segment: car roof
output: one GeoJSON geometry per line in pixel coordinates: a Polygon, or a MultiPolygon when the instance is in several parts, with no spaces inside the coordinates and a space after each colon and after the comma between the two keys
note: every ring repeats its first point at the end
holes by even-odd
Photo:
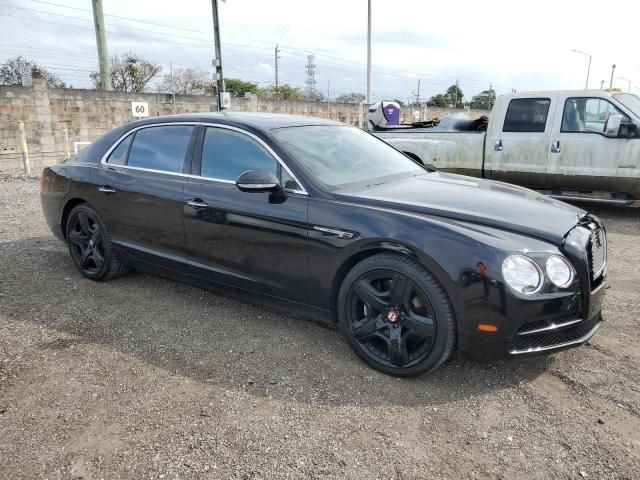
{"type": "Polygon", "coordinates": [[[279,113],[239,112],[205,112],[203,113],[197,113],[170,115],[153,117],[149,117],[143,120],[129,124],[143,125],[145,124],[163,122],[181,122],[185,121],[192,122],[211,122],[239,126],[246,126],[262,130],[270,130],[276,128],[315,125],[346,125],[343,123],[321,118],[279,113]]]}

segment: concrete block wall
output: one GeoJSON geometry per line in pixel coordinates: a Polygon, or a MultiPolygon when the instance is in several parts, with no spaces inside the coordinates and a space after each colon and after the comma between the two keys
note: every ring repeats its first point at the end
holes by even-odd
{"type": "MultiPolygon", "coordinates": [[[[68,131],[69,143],[68,147],[73,154],[73,142],[90,142],[115,127],[134,120],[131,114],[131,101],[148,102],[150,116],[166,115],[176,113],[209,112],[211,103],[215,104],[215,96],[186,96],[176,95],[174,104],[171,94],[109,92],[84,89],[48,89],[44,81],[35,79],[32,87],[12,86],[0,86],[0,173],[16,174],[23,171],[21,154],[17,128],[17,121],[24,121],[32,173],[37,175],[44,167],[63,161],[66,157],[65,127],[68,131]]],[[[262,100],[253,96],[249,98],[232,98],[231,111],[276,112],[333,119],[361,127],[367,107],[363,105],[316,102],[276,100],[262,100]]],[[[420,120],[442,117],[453,112],[440,109],[422,109],[417,113],[420,120]]],[[[402,122],[415,121],[414,110],[403,109],[402,122]]],[[[484,111],[466,111],[473,118],[488,113],[484,111]]]]}

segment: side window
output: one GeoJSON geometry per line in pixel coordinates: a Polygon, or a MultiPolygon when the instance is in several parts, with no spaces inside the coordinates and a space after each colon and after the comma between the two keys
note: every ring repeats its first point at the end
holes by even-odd
{"type": "Polygon", "coordinates": [[[107,163],[111,164],[120,165],[124,165],[126,161],[126,158],[133,135],[129,135],[112,151],[107,160],[107,163]]]}
{"type": "Polygon", "coordinates": [[[561,128],[561,132],[596,133],[603,133],[607,119],[612,115],[623,115],[625,121],[630,122],[629,118],[611,103],[606,100],[601,98],[573,97],[566,100],[564,106],[561,128]]]}
{"type": "Polygon", "coordinates": [[[529,98],[527,99],[515,99],[510,101],[505,118],[503,129],[504,132],[544,132],[547,120],[550,103],[550,99],[529,98]]]}
{"type": "Polygon", "coordinates": [[[302,189],[289,173],[283,168],[281,168],[281,173],[280,178],[281,184],[285,189],[294,190],[302,190],[302,189]]]}
{"type": "Polygon", "coordinates": [[[205,177],[235,181],[239,175],[248,170],[265,170],[278,175],[278,163],[272,155],[257,142],[245,134],[222,128],[208,127],[206,131],[202,151],[201,175],[205,177]]]}
{"type": "Polygon", "coordinates": [[[192,133],[194,127],[182,125],[168,125],[145,128],[136,132],[130,151],[127,164],[128,166],[172,172],[181,172],[184,160],[192,133]]]}

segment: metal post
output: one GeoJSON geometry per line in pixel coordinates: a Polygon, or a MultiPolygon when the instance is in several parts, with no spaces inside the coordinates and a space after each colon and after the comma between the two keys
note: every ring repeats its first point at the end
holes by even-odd
{"type": "Polygon", "coordinates": [[[368,16],[367,39],[367,102],[370,106],[371,102],[371,0],[368,0],[368,16]]]}
{"type": "Polygon", "coordinates": [[[30,163],[29,158],[27,144],[26,135],[23,121],[18,121],[17,124],[19,136],[21,151],[22,155],[24,172],[27,176],[31,175],[30,163]]]}
{"type": "Polygon", "coordinates": [[[616,66],[617,65],[613,64],[612,67],[610,83],[610,89],[611,89],[613,85],[613,81],[614,73],[616,66]]]}
{"type": "Polygon", "coordinates": [[[218,9],[217,0],[211,0],[212,6],[213,27],[214,33],[215,55],[214,65],[215,69],[215,77],[217,89],[218,111],[222,111],[222,94],[225,90],[225,87],[223,73],[221,52],[220,35],[218,9]]]}
{"type": "Polygon", "coordinates": [[[278,81],[278,59],[280,58],[278,45],[276,43],[275,52],[275,90],[274,95],[275,93],[275,98],[278,99],[278,90],[279,86],[278,81]]]}
{"type": "Polygon", "coordinates": [[[628,79],[624,77],[617,77],[620,79],[627,82],[628,84],[628,93],[630,93],[631,89],[631,80],[628,79]]]}
{"type": "Polygon", "coordinates": [[[99,89],[111,91],[112,88],[106,40],[103,9],[102,4],[102,0],[92,0],[96,40],[99,60],[100,80],[99,89]]]}
{"type": "Polygon", "coordinates": [[[587,74],[585,86],[585,89],[588,89],[589,80],[591,63],[592,59],[592,55],[589,55],[588,69],[587,74]]]}
{"type": "Polygon", "coordinates": [[[70,149],[70,142],[68,128],[65,126],[62,128],[64,136],[64,146],[66,158],[70,157],[71,156],[70,149]]]}

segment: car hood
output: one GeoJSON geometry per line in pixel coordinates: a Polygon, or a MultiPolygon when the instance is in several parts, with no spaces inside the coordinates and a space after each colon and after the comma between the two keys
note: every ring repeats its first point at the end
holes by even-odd
{"type": "Polygon", "coordinates": [[[337,196],[347,201],[356,201],[384,208],[438,216],[496,227],[551,241],[558,245],[567,233],[586,212],[580,209],[525,188],[500,182],[438,172],[426,174],[363,188],[356,191],[342,192],[337,196]]]}

